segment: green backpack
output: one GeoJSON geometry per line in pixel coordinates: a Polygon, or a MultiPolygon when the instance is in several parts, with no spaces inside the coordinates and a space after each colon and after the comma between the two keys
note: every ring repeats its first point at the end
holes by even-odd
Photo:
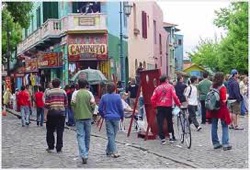
{"type": "Polygon", "coordinates": [[[212,111],[219,110],[220,108],[220,94],[219,90],[220,90],[222,86],[221,85],[218,89],[214,88],[211,88],[206,97],[205,102],[205,108],[210,111],[212,111]]]}

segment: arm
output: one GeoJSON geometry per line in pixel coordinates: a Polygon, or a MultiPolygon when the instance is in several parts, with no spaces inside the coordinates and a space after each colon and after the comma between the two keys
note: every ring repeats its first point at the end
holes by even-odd
{"type": "Polygon", "coordinates": [[[71,104],[73,111],[75,110],[76,102],[77,91],[74,91],[72,95],[71,102],[71,104]]]}
{"type": "Polygon", "coordinates": [[[172,94],[175,104],[180,107],[181,105],[181,104],[178,97],[177,96],[175,91],[173,87],[172,89],[172,94]]]}
{"type": "Polygon", "coordinates": [[[221,88],[220,91],[220,100],[224,103],[226,103],[227,99],[226,97],[227,91],[225,86],[221,88]]]}
{"type": "Polygon", "coordinates": [[[104,101],[103,103],[104,97],[105,96],[102,96],[100,101],[98,109],[99,113],[103,119],[104,117],[104,107],[103,109],[104,105],[104,101]]]}
{"type": "Polygon", "coordinates": [[[237,102],[238,102],[242,101],[242,97],[240,93],[239,85],[236,83],[233,84],[233,90],[234,88],[233,93],[234,93],[237,100],[237,102]]]}
{"type": "MultiPolygon", "coordinates": [[[[117,105],[118,103],[118,108],[121,120],[122,119],[123,121],[124,113],[122,102],[121,99],[120,100],[119,98],[117,105]]],[[[120,96],[118,97],[120,98],[120,96]]]]}

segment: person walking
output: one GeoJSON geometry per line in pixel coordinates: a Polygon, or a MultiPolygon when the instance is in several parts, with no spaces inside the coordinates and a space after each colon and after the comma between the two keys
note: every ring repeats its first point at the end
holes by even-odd
{"type": "Polygon", "coordinates": [[[4,107],[7,107],[5,108],[9,107],[12,94],[11,93],[9,88],[8,87],[4,93],[3,98],[3,103],[4,107]]]}
{"type": "Polygon", "coordinates": [[[34,99],[37,109],[37,125],[38,127],[40,123],[40,126],[43,126],[44,118],[44,106],[43,95],[44,95],[43,91],[43,87],[39,86],[38,89],[39,89],[35,94],[34,99]]]}
{"type": "Polygon", "coordinates": [[[205,100],[208,93],[212,84],[212,83],[208,78],[208,72],[204,72],[203,75],[203,80],[199,82],[198,87],[197,85],[197,89],[199,93],[199,98],[201,105],[201,124],[206,124],[206,111],[207,111],[205,107],[205,100]]]}
{"type": "Polygon", "coordinates": [[[186,103],[186,97],[184,96],[184,92],[187,86],[183,81],[184,81],[183,76],[179,75],[177,77],[177,82],[175,86],[176,95],[177,95],[179,99],[182,104],[182,105],[186,105],[183,103],[186,103]]]}
{"type": "Polygon", "coordinates": [[[87,84],[88,84],[87,80],[83,79],[78,79],[78,84],[80,89],[76,91],[72,94],[71,104],[76,122],[76,129],[77,137],[79,152],[83,164],[87,164],[87,161],[89,153],[90,138],[91,128],[92,114],[95,107],[95,99],[93,95],[87,88],[87,84]]]}
{"type": "Polygon", "coordinates": [[[18,102],[20,107],[21,113],[21,115],[22,127],[26,126],[25,125],[29,126],[30,122],[29,123],[30,113],[30,107],[29,109],[30,104],[31,100],[30,102],[30,97],[28,92],[23,85],[21,88],[21,90],[18,95],[18,102]]]}
{"type": "Polygon", "coordinates": [[[223,147],[223,149],[224,151],[233,149],[232,148],[232,147],[229,143],[229,137],[228,126],[231,122],[230,114],[226,103],[227,99],[226,94],[227,96],[227,90],[225,86],[223,84],[224,78],[224,74],[221,72],[217,72],[219,73],[216,73],[213,80],[212,87],[216,89],[219,89],[220,99],[220,106],[219,110],[212,111],[208,111],[208,118],[211,118],[212,123],[211,130],[211,134],[212,142],[214,149],[218,149],[223,147]],[[220,142],[218,136],[218,122],[219,118],[221,120],[222,132],[222,145],[220,142]]]}
{"type": "Polygon", "coordinates": [[[157,109],[157,115],[156,113],[158,127],[159,131],[159,136],[161,140],[161,144],[166,144],[164,131],[163,130],[164,119],[168,120],[167,121],[168,131],[171,137],[170,138],[170,142],[172,142],[176,140],[174,134],[173,122],[172,117],[172,112],[173,100],[174,98],[174,102],[177,106],[181,106],[181,104],[178,98],[174,89],[174,86],[169,83],[168,81],[169,81],[166,75],[162,75],[160,78],[160,85],[156,87],[151,98],[152,107],[157,109]]]}
{"type": "Polygon", "coordinates": [[[192,76],[190,79],[191,83],[186,89],[184,94],[186,97],[188,104],[188,112],[189,114],[188,119],[191,125],[192,122],[198,131],[200,131],[202,129],[197,120],[196,115],[197,108],[198,102],[198,95],[196,85],[198,81],[197,77],[196,76],[192,76]]]}
{"type": "Polygon", "coordinates": [[[75,86],[73,83],[69,88],[68,92],[66,92],[67,94],[68,99],[68,103],[69,103],[67,111],[68,111],[68,123],[67,121],[66,125],[71,126],[75,126],[75,122],[74,115],[72,108],[70,104],[72,99],[72,96],[75,90],[75,86]]]}
{"type": "MultiPolygon", "coordinates": [[[[134,108],[135,106],[135,102],[137,95],[137,91],[138,93],[139,88],[138,84],[135,83],[135,79],[133,79],[135,78],[131,79],[131,84],[129,84],[128,89],[128,91],[130,103],[131,108],[134,108]]],[[[136,107],[137,109],[137,106],[136,107]]]]}
{"type": "Polygon", "coordinates": [[[120,95],[115,93],[116,88],[114,83],[109,83],[107,86],[107,91],[108,93],[102,96],[100,101],[98,110],[102,118],[105,119],[106,129],[108,139],[108,143],[106,149],[106,155],[114,158],[118,158],[119,156],[115,142],[117,132],[119,128],[119,120],[122,119],[123,121],[124,113],[122,102],[120,95]]]}
{"type": "Polygon", "coordinates": [[[45,106],[48,110],[49,111],[45,113],[44,119],[46,122],[46,127],[47,131],[46,135],[46,139],[48,147],[46,151],[50,153],[54,150],[54,145],[55,141],[54,132],[56,131],[57,136],[56,149],[57,153],[59,153],[62,151],[63,143],[63,136],[65,121],[65,107],[67,107],[68,103],[66,92],[62,89],[60,87],[61,82],[60,79],[56,78],[52,81],[52,84],[53,88],[47,91],[45,97],[45,106]]]}
{"type": "Polygon", "coordinates": [[[238,117],[240,113],[240,104],[243,100],[243,98],[240,92],[239,84],[237,80],[238,80],[238,71],[235,69],[234,68],[231,72],[231,77],[229,78],[228,85],[229,94],[228,101],[230,109],[231,115],[232,123],[229,128],[231,129],[238,130],[244,130],[244,128],[242,128],[238,127],[238,117]]]}

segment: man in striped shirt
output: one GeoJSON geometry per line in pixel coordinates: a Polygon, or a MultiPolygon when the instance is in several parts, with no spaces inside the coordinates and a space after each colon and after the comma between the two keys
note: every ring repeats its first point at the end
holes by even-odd
{"type": "Polygon", "coordinates": [[[46,139],[48,147],[46,150],[50,152],[54,150],[54,146],[55,140],[54,133],[56,130],[57,135],[57,139],[56,148],[57,152],[61,152],[61,150],[63,146],[63,135],[65,120],[65,108],[68,104],[67,96],[65,91],[62,89],[60,89],[60,79],[57,78],[52,81],[53,88],[47,91],[45,98],[45,106],[48,110],[49,111],[45,114],[46,128],[47,130],[46,139]]]}

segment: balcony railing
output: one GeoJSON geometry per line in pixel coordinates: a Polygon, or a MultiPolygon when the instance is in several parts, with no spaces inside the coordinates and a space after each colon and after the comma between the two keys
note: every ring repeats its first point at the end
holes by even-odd
{"type": "Polygon", "coordinates": [[[69,14],[69,15],[60,19],[48,19],[44,24],[43,22],[42,26],[30,35],[24,40],[20,43],[18,45],[17,49],[17,53],[18,55],[33,47],[37,44],[49,38],[54,38],[58,37],[59,38],[63,35],[68,32],[74,33],[82,32],[80,33],[89,32],[107,32],[106,19],[106,15],[102,14],[69,14]]]}

